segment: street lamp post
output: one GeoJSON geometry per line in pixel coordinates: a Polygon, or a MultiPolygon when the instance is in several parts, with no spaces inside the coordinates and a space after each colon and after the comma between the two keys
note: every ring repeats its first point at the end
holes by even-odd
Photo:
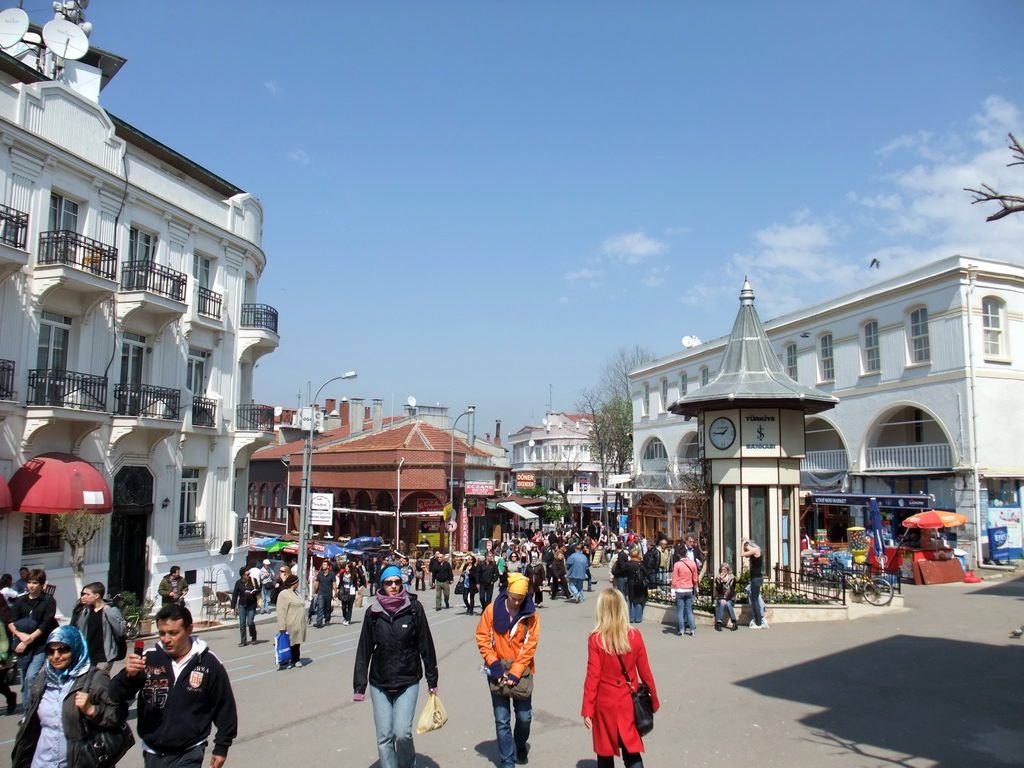
{"type": "MultiPolygon", "coordinates": [[[[449,486],[449,502],[452,506],[454,516],[454,508],[454,450],[455,432],[458,421],[464,416],[475,413],[475,405],[469,405],[466,410],[457,417],[453,423],[452,427],[450,461],[449,486]]],[[[448,548],[451,552],[451,534],[446,530],[449,545],[448,548]]]]}
{"type": "Polygon", "coordinates": [[[353,379],[357,377],[357,373],[353,370],[324,382],[317,391],[315,396],[310,396],[311,388],[311,382],[307,381],[307,396],[309,403],[310,415],[309,428],[304,445],[301,484],[302,482],[301,505],[299,517],[299,534],[297,563],[301,594],[305,598],[308,592],[307,573],[308,552],[306,551],[307,545],[307,533],[309,525],[309,514],[311,462],[313,446],[314,406],[324,388],[335,381],[353,379]]]}
{"type": "Polygon", "coordinates": [[[397,472],[396,485],[397,489],[396,496],[396,526],[394,547],[397,553],[400,541],[401,497],[401,472],[406,458],[401,456],[397,466],[397,472]]]}

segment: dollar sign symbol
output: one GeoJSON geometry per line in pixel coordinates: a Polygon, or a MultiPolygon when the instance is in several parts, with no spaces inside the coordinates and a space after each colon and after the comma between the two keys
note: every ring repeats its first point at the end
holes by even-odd
{"type": "Polygon", "coordinates": [[[764,437],[764,432],[763,427],[759,426],[757,429],[757,437],[759,441],[763,441],[764,437]]]}

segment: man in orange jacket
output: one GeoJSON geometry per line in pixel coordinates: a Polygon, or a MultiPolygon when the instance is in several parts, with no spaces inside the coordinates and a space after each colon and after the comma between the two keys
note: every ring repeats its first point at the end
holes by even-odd
{"type": "Polygon", "coordinates": [[[501,768],[514,768],[515,763],[524,764],[528,763],[529,739],[532,717],[532,694],[526,698],[512,698],[511,691],[523,677],[534,674],[534,656],[539,638],[540,622],[532,598],[529,594],[529,580],[522,574],[510,572],[506,590],[484,609],[476,631],[477,643],[492,684],[491,695],[501,768]],[[515,712],[515,728],[510,727],[513,707],[515,712]],[[494,693],[494,686],[499,687],[500,693],[494,693]]]}

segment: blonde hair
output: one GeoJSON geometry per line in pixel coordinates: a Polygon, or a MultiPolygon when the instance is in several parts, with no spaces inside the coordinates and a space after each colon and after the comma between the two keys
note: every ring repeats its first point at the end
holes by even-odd
{"type": "Polygon", "coordinates": [[[606,653],[623,654],[627,653],[632,649],[628,638],[629,628],[628,608],[625,599],[620,591],[609,587],[599,593],[595,612],[596,624],[592,634],[597,635],[598,644],[606,653]]]}

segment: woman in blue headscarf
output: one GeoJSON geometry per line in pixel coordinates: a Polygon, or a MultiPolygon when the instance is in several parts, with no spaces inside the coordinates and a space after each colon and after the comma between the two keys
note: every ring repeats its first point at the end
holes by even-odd
{"type": "Polygon", "coordinates": [[[26,705],[26,714],[16,739],[12,755],[12,768],[76,768],[80,763],[80,752],[83,743],[82,718],[87,718],[99,728],[113,728],[127,718],[127,707],[117,707],[107,695],[110,680],[105,670],[91,665],[85,638],[75,626],[59,626],[49,634],[45,647],[46,662],[42,672],[36,677],[26,705]]]}

